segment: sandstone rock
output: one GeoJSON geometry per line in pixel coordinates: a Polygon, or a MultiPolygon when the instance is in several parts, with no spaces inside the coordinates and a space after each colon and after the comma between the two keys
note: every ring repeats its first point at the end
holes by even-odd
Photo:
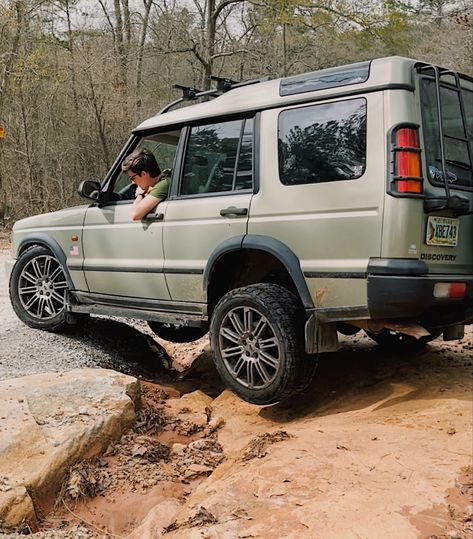
{"type": "Polygon", "coordinates": [[[162,536],[162,530],[170,525],[174,520],[181,507],[181,503],[176,499],[170,499],[157,504],[147,515],[142,525],[137,528],[127,539],[156,539],[162,536]]]}
{"type": "Polygon", "coordinates": [[[178,432],[183,435],[189,435],[203,430],[207,425],[210,419],[212,399],[200,390],[191,393],[183,395],[180,399],[169,399],[166,404],[166,412],[168,416],[174,418],[174,424],[171,420],[168,425],[178,432]]]}
{"type": "Polygon", "coordinates": [[[97,455],[107,447],[111,440],[119,438],[124,430],[132,424],[135,416],[135,403],[139,398],[139,386],[136,379],[110,370],[96,369],[81,369],[62,374],[54,373],[35,375],[0,382],[0,409],[2,413],[0,436],[0,476],[1,480],[0,499],[0,525],[6,528],[16,526],[23,522],[35,523],[35,504],[48,496],[54,495],[69,467],[77,461],[97,455]]]}
{"type": "Polygon", "coordinates": [[[175,443],[172,445],[171,452],[171,453],[175,455],[179,455],[183,454],[185,450],[188,447],[184,444],[180,443],[175,443]]]}

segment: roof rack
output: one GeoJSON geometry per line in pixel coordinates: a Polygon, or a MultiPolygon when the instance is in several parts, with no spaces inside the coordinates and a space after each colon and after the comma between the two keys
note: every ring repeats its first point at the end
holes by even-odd
{"type": "Polygon", "coordinates": [[[209,78],[211,81],[215,81],[217,84],[217,89],[221,92],[226,92],[230,90],[235,86],[233,85],[239,84],[239,81],[234,81],[230,79],[220,77],[212,75],[210,75],[209,78]]]}
{"type": "Polygon", "coordinates": [[[217,82],[217,87],[209,90],[203,91],[191,86],[186,86],[174,83],[173,88],[178,89],[182,91],[182,97],[179,98],[171,102],[161,109],[157,114],[163,114],[171,110],[175,106],[185,101],[197,100],[202,97],[217,97],[224,93],[232,89],[267,81],[271,80],[273,77],[268,76],[241,82],[231,80],[231,79],[210,75],[209,79],[217,82]]]}

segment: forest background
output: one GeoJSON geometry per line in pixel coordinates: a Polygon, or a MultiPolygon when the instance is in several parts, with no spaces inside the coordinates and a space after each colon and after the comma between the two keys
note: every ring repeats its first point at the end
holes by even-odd
{"type": "Polygon", "coordinates": [[[268,75],[277,77],[390,55],[409,56],[473,75],[473,6],[471,0],[77,0],[0,0],[0,228],[9,228],[17,218],[81,203],[76,190],[82,179],[102,179],[129,135],[131,129],[144,119],[158,112],[165,104],[179,96],[172,84],[178,83],[205,89],[209,87],[208,74],[242,80],[268,75]]]}

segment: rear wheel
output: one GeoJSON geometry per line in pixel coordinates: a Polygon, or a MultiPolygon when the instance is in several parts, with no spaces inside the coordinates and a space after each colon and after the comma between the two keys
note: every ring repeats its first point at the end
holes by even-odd
{"type": "Polygon", "coordinates": [[[66,296],[68,288],[67,280],[62,265],[48,249],[42,246],[35,246],[28,249],[21,254],[13,269],[10,281],[10,296],[13,307],[18,317],[28,326],[49,331],[55,331],[67,325],[66,318],[66,296]]]}
{"type": "Polygon", "coordinates": [[[294,295],[283,287],[273,284],[256,284],[231,291],[222,298],[215,308],[211,322],[211,343],[216,367],[224,382],[244,400],[257,404],[271,404],[285,399],[292,395],[301,391],[310,383],[316,369],[316,358],[305,355],[303,330],[304,326],[303,311],[294,295]]]}
{"type": "Polygon", "coordinates": [[[440,336],[442,332],[441,330],[432,330],[430,335],[424,336],[418,339],[413,336],[398,332],[389,329],[385,329],[378,333],[374,333],[367,331],[365,331],[367,335],[381,346],[388,348],[419,349],[426,345],[428,343],[440,336]]]}
{"type": "Polygon", "coordinates": [[[178,343],[183,343],[195,341],[201,338],[208,332],[207,328],[176,325],[168,323],[163,323],[155,321],[149,321],[148,324],[151,330],[159,337],[167,341],[178,343]]]}

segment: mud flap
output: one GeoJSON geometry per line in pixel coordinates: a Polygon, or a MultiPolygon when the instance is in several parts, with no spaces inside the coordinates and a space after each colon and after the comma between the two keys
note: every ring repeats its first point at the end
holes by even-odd
{"type": "Polygon", "coordinates": [[[321,323],[318,318],[316,313],[313,313],[306,322],[305,327],[305,352],[308,354],[313,354],[325,352],[336,352],[339,348],[337,327],[335,322],[325,323],[321,323]]]}

